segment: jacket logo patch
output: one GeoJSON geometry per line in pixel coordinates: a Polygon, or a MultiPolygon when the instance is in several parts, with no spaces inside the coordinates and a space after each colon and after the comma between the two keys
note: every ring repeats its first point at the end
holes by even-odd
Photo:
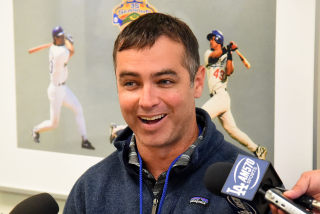
{"type": "Polygon", "coordinates": [[[192,198],[191,198],[189,203],[192,204],[198,204],[206,206],[208,205],[208,202],[209,200],[205,198],[199,197],[194,197],[192,198]]]}

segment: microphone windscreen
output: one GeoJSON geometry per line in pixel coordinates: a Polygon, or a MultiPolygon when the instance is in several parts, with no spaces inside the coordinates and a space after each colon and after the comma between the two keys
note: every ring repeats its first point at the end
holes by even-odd
{"type": "Polygon", "coordinates": [[[221,197],[224,195],[221,192],[222,189],[224,185],[233,166],[233,164],[232,163],[224,162],[218,162],[209,166],[205,173],[204,178],[205,187],[212,193],[221,197]]]}
{"type": "Polygon", "coordinates": [[[42,193],[30,197],[17,204],[9,214],[57,214],[59,211],[59,207],[57,203],[51,195],[47,193],[42,193]]]}

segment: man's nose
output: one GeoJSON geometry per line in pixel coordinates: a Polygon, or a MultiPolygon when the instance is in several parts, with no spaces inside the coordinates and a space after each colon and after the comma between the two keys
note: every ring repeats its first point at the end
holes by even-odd
{"type": "Polygon", "coordinates": [[[151,108],[159,104],[160,100],[158,96],[157,88],[151,85],[144,85],[143,89],[141,90],[141,94],[140,98],[139,103],[140,106],[147,109],[150,108],[151,108]]]}

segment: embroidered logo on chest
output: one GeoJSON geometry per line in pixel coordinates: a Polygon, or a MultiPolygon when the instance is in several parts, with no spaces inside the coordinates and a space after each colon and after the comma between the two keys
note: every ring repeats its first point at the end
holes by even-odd
{"type": "Polygon", "coordinates": [[[208,204],[208,202],[209,200],[205,198],[199,197],[195,197],[191,198],[189,203],[192,204],[199,204],[205,206],[209,205],[208,204]]]}

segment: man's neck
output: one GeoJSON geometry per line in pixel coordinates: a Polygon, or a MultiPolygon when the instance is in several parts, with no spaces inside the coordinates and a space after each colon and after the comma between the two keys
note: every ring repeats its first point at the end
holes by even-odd
{"type": "Polygon", "coordinates": [[[154,177],[157,180],[160,174],[168,170],[171,164],[176,158],[187,150],[196,140],[199,134],[199,130],[196,125],[196,129],[185,138],[189,141],[182,140],[181,143],[173,144],[172,146],[158,147],[145,147],[139,143],[137,136],[136,137],[136,142],[139,153],[143,161],[143,167],[147,169],[154,177]]]}

